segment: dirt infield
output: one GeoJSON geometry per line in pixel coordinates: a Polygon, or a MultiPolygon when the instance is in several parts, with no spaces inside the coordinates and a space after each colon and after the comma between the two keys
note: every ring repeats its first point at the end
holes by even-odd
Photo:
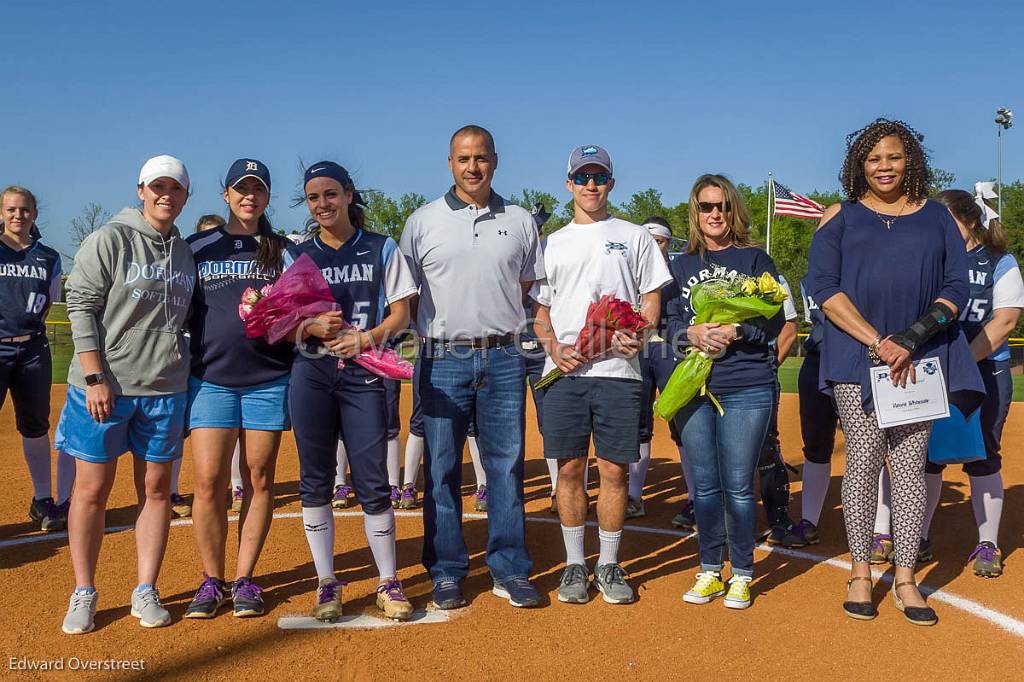
{"type": "MultiPolygon", "coordinates": [[[[1010,675],[1024,663],[1024,599],[1019,591],[1024,570],[1018,561],[1024,528],[1024,404],[1014,403],[1004,437],[1006,499],[1001,538],[1007,573],[997,581],[976,578],[965,565],[976,539],[964,475],[951,467],[932,532],[937,560],[921,569],[918,580],[940,591],[931,598],[942,622],[935,628],[914,628],[894,609],[883,580],[874,589],[881,616],[869,623],[846,619],[841,612],[847,559],[839,500],[842,455],[837,456],[822,525],[822,544],[794,552],[757,550],[753,608],[743,612],[726,610],[720,600],[701,607],[680,601],[697,567],[697,541],[672,530],[669,523],[681,500],[682,482],[678,459],[664,423],[657,424],[646,501],[647,515],[624,533],[620,555],[640,598],[633,606],[611,606],[597,599],[586,605],[564,605],[554,599],[564,556],[559,530],[548,510],[549,485],[531,407],[526,460],[527,531],[537,587],[553,601],[538,610],[517,610],[492,595],[482,554],[486,535],[485,521],[467,513],[465,528],[473,569],[464,587],[472,604],[445,621],[380,628],[283,631],[277,619],[311,611],[316,577],[298,518],[297,459],[292,436],[287,434],[278,465],[276,519],[256,573],[269,609],[265,618],[241,620],[225,612],[213,621],[187,621],[180,618],[202,574],[189,524],[173,526],[159,586],[175,621],[170,627],[146,631],[128,613],[128,594],[135,584],[134,537],[130,530],[115,531],[105,538],[97,579],[100,598],[96,632],[75,638],[61,633],[60,625],[74,581],[65,537],[41,537],[26,519],[31,488],[9,405],[0,413],[0,472],[9,487],[0,517],[0,642],[2,679],[61,679],[84,674],[73,667],[116,659],[144,660],[145,672],[94,672],[92,679],[160,678],[200,680],[293,679],[600,679],[761,678],[818,679],[828,675],[915,680],[939,676],[1010,675]],[[15,672],[48,662],[65,668],[55,672],[15,672]]],[[[374,613],[372,597],[376,579],[357,512],[337,518],[337,560],[347,614],[374,613]]],[[[398,517],[400,575],[417,610],[426,607],[431,583],[419,563],[421,520],[415,513],[398,517]]],[[[129,460],[123,457],[107,516],[107,527],[129,526],[135,513],[129,460]]],[[[783,395],[780,436],[788,462],[802,462],[795,395],[783,395]]],[[[53,387],[54,424],[63,401],[64,386],[53,387]]],[[[190,490],[190,455],[187,445],[181,489],[190,490]]],[[[596,529],[587,536],[588,562],[596,560],[596,529]]],[[[794,483],[794,514],[799,519],[800,483],[794,483]]],[[[473,479],[468,456],[464,465],[464,480],[473,479]]],[[[401,407],[407,416],[411,397],[407,389],[401,407]]]]}

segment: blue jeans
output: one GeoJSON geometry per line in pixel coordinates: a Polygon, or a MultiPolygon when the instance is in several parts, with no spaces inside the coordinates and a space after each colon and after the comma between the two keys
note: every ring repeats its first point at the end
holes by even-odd
{"type": "Polygon", "coordinates": [[[733,574],[753,577],[753,550],[755,542],[756,510],[753,488],[753,478],[773,407],[773,387],[762,386],[716,395],[724,410],[721,416],[707,398],[695,398],[680,411],[675,418],[685,451],[690,459],[695,479],[694,510],[698,529],[700,563],[702,571],[721,571],[724,564],[724,547],[728,544],[733,574]]]}
{"type": "Polygon", "coordinates": [[[532,564],[525,543],[525,520],[523,486],[523,463],[525,396],[525,363],[514,346],[479,349],[423,345],[413,381],[418,385],[422,407],[425,442],[424,463],[424,521],[423,564],[435,583],[445,579],[461,580],[469,574],[468,552],[462,533],[462,451],[471,419],[475,414],[482,464],[487,476],[488,512],[487,516],[488,534],[486,561],[494,580],[529,576],[532,564]]]}

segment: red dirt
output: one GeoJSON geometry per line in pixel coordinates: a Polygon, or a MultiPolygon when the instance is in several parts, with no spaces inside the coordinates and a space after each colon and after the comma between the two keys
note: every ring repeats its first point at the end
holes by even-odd
{"type": "MultiPolygon", "coordinates": [[[[270,611],[264,618],[240,620],[225,612],[213,621],[184,621],[180,617],[202,574],[189,526],[173,528],[159,584],[174,621],[170,627],[145,631],[128,615],[128,595],[135,583],[134,540],[131,532],[114,533],[105,538],[97,579],[100,601],[96,632],[72,638],[59,630],[74,581],[65,539],[0,548],[0,582],[4,587],[0,624],[4,673],[22,661],[143,659],[147,677],[233,681],[243,678],[402,679],[517,679],[612,678],[659,679],[687,677],[820,679],[827,675],[911,680],[969,674],[1000,675],[1024,663],[1022,639],[964,611],[935,602],[941,621],[937,628],[916,628],[903,620],[880,583],[874,590],[881,616],[868,624],[843,617],[844,570],[758,550],[753,608],[742,612],[726,610],[720,601],[697,607],[680,601],[697,568],[697,539],[626,531],[620,555],[641,600],[632,606],[610,606],[597,599],[582,607],[554,601],[564,554],[556,523],[527,524],[536,584],[554,602],[538,610],[516,610],[489,593],[490,581],[483,561],[486,527],[484,520],[466,519],[465,530],[472,557],[472,574],[464,586],[472,604],[447,623],[381,629],[284,632],[277,628],[277,617],[306,613],[312,606],[315,576],[299,519],[277,519],[256,572],[270,611]]],[[[920,570],[919,580],[1024,621],[1018,563],[1024,525],[1024,404],[1016,403],[1004,433],[1006,497],[1002,535],[1007,574],[996,581],[973,577],[965,560],[976,539],[964,475],[951,467],[932,532],[937,560],[920,570]]],[[[32,492],[10,406],[0,416],[0,473],[10,485],[7,505],[0,513],[0,542],[35,535],[25,513],[32,492]]],[[[345,587],[345,613],[373,612],[374,574],[358,517],[337,519],[337,565],[345,587]]],[[[658,423],[646,496],[647,516],[635,525],[666,530],[682,496],[678,459],[664,424],[658,423]]],[[[398,520],[400,576],[417,608],[429,600],[429,580],[419,563],[421,520],[416,517],[398,520]]],[[[530,406],[526,472],[527,509],[531,517],[549,519],[547,474],[530,406]]],[[[841,438],[822,526],[823,543],[806,550],[823,558],[847,559],[838,499],[842,462],[841,438]]],[[[298,512],[296,452],[290,433],[285,438],[278,465],[278,512],[298,512]]],[[[109,507],[107,526],[130,524],[135,509],[129,458],[124,456],[109,507]]],[[[782,448],[791,464],[802,462],[795,395],[784,395],[781,411],[782,448]]],[[[64,386],[53,387],[54,424],[63,401],[64,386]]],[[[187,446],[181,489],[190,490],[190,455],[187,446]]],[[[587,542],[589,561],[596,559],[596,531],[590,529],[587,542]]],[[[80,674],[67,671],[24,675],[60,679],[80,674]]],[[[93,677],[122,679],[144,674],[100,672],[93,677]]],[[[800,483],[794,482],[794,514],[798,519],[800,483]]],[[[473,479],[468,457],[464,465],[464,481],[473,479]]],[[[410,395],[406,390],[402,411],[408,413],[410,395]]]]}

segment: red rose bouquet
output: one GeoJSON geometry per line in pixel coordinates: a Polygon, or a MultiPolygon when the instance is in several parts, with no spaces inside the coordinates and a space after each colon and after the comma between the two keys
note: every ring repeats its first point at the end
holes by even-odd
{"type": "MultiPolygon", "coordinates": [[[[605,293],[598,301],[590,303],[584,326],[581,330],[574,345],[574,349],[588,362],[605,354],[612,350],[612,339],[616,331],[639,332],[645,329],[648,325],[646,321],[632,304],[605,293]]],[[[545,388],[563,376],[563,372],[556,367],[537,382],[535,388],[539,390],[545,388]]]]}

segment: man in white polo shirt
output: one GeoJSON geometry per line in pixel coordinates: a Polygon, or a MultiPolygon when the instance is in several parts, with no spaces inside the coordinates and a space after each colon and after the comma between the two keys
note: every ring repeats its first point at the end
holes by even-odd
{"type": "Polygon", "coordinates": [[[569,158],[567,186],[574,199],[574,220],[547,238],[545,253],[546,278],[533,287],[531,294],[538,304],[536,334],[550,354],[544,371],[557,367],[567,374],[545,390],[543,409],[545,458],[558,459],[558,509],[567,556],[558,596],[562,602],[581,603],[588,601],[589,576],[584,557],[584,533],[587,504],[584,483],[590,440],[593,435],[600,477],[598,505],[600,553],[593,582],[607,603],[630,603],[636,599],[618,562],[618,550],[627,504],[627,477],[629,464],[639,459],[639,424],[642,401],[642,383],[637,356],[644,340],[633,333],[616,332],[612,351],[585,364],[571,345],[584,325],[588,304],[607,293],[638,306],[652,329],[658,326],[661,287],[672,280],[664,258],[647,229],[608,215],[608,195],[614,184],[611,159],[605,149],[590,145],[574,149],[569,158]]]}
{"type": "Polygon", "coordinates": [[[451,137],[449,163],[455,184],[447,194],[419,209],[408,219],[399,244],[420,287],[415,326],[422,340],[414,380],[418,383],[423,413],[425,442],[424,473],[425,477],[423,562],[433,581],[433,602],[440,608],[455,608],[465,605],[459,582],[469,574],[468,552],[462,533],[462,453],[470,418],[475,414],[481,458],[488,483],[488,528],[487,561],[494,583],[493,592],[518,607],[538,606],[541,598],[528,579],[532,564],[525,545],[523,486],[523,449],[525,417],[525,365],[513,338],[526,324],[522,294],[545,273],[535,220],[527,210],[506,201],[490,189],[497,162],[493,138],[487,130],[473,124],[460,129],[451,137]]]}

